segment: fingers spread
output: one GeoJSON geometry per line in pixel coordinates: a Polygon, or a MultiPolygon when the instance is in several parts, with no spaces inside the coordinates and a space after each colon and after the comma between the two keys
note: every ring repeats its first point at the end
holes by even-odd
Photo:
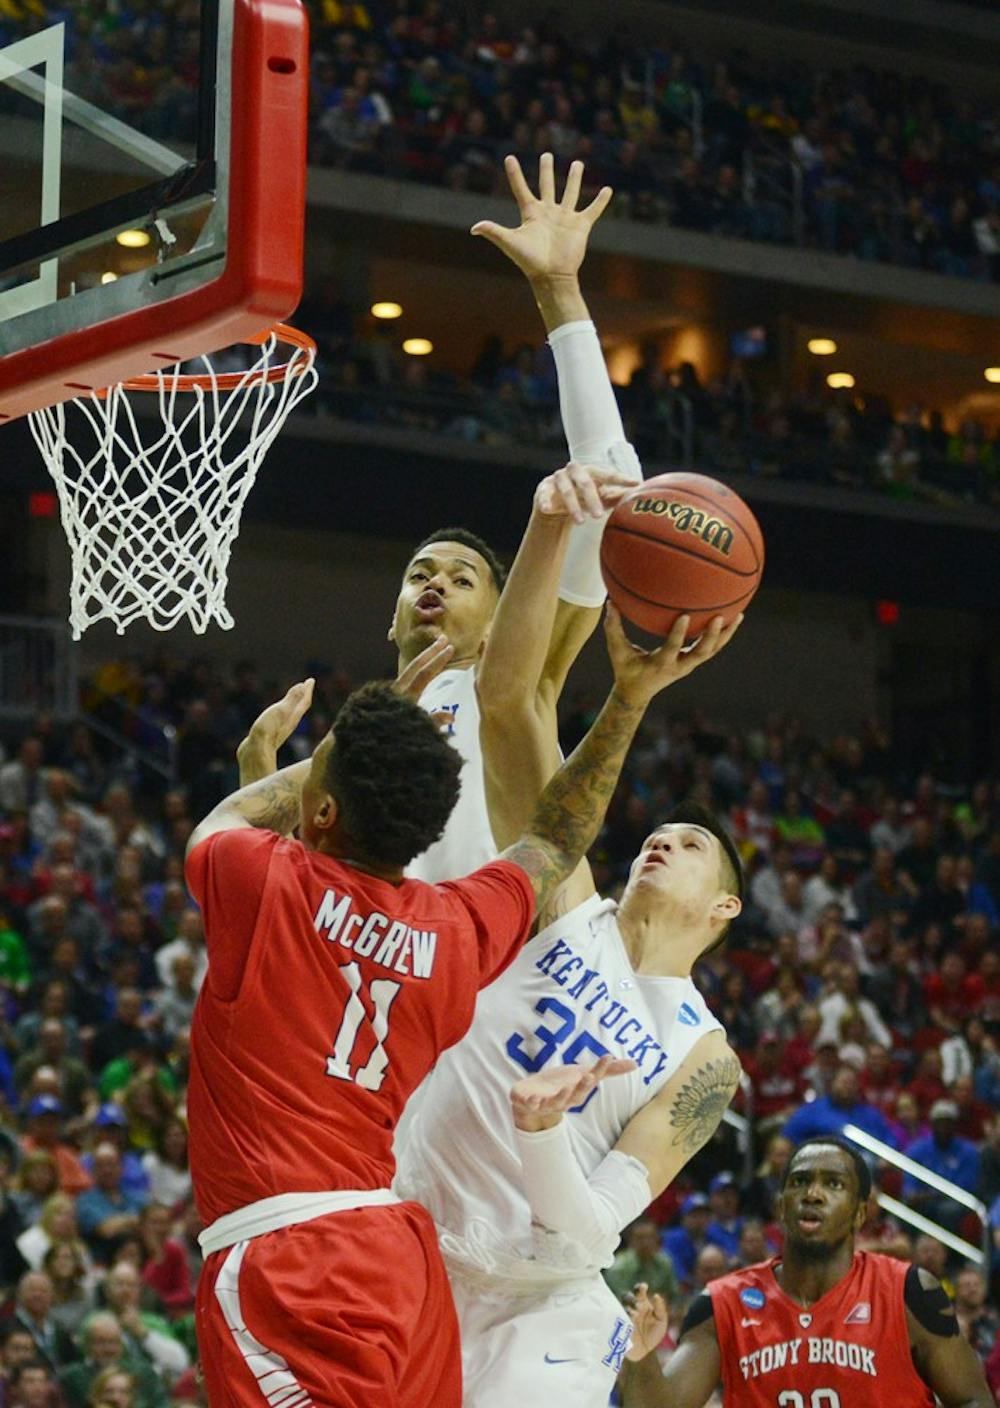
{"type": "Polygon", "coordinates": [[[590,204],[584,209],[583,213],[588,219],[592,226],[600,218],[613,196],[612,188],[605,186],[598,193],[590,204]]]}
{"type": "Polygon", "coordinates": [[[517,157],[509,154],[505,159],[504,164],[507,177],[514,197],[522,214],[534,199],[526,180],[517,157]]]}
{"type": "Polygon", "coordinates": [[[539,194],[542,201],[552,203],[555,199],[554,159],[551,152],[545,152],[539,157],[539,194]]]}
{"type": "Polygon", "coordinates": [[[584,169],[583,162],[576,160],[571,163],[561,203],[567,210],[575,210],[580,192],[584,169]]]}

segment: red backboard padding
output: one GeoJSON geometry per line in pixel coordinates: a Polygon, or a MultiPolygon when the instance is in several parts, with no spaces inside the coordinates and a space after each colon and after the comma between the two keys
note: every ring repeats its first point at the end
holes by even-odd
{"type": "Polygon", "coordinates": [[[224,273],[201,287],[45,341],[0,359],[0,423],[84,393],[80,387],[99,389],[177,361],[223,348],[290,316],[301,299],[304,234],[308,102],[308,20],[300,0],[235,0],[234,11],[228,236],[224,273]]]}

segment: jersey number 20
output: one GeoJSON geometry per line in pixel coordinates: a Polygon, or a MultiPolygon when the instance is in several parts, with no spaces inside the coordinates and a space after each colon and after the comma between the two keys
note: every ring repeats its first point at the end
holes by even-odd
{"type": "Polygon", "coordinates": [[[351,989],[331,1054],[326,1059],[326,1074],[335,1078],[352,1081],[367,1090],[378,1091],[383,1083],[389,1060],[384,1045],[387,1036],[390,1008],[403,984],[385,979],[375,979],[367,986],[367,993],[358,963],[352,962],[341,967],[341,973],[351,989]],[[375,1045],[365,1065],[359,1069],[352,1065],[351,1058],[363,1021],[374,1037],[375,1045]],[[371,1017],[362,995],[368,998],[373,1011],[371,1017]]]}

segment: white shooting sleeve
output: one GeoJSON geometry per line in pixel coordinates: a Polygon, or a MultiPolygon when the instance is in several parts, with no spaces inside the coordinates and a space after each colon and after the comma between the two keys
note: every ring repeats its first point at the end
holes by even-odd
{"type": "MultiPolygon", "coordinates": [[[[578,463],[609,467],[639,483],[643,471],[633,448],[626,442],[624,428],[594,323],[589,320],[579,320],[558,326],[548,337],[557,369],[561,415],[570,458],[578,463]]],[[[599,561],[600,541],[606,519],[589,519],[573,528],[560,581],[559,598],[581,607],[601,607],[606,594],[599,561]]]]}
{"type": "Polygon", "coordinates": [[[647,1168],[639,1159],[612,1150],[587,1179],[573,1151],[565,1118],[551,1128],[535,1132],[515,1130],[523,1173],[523,1185],[532,1214],[536,1257],[555,1263],[602,1267],[611,1264],[622,1229],[642,1213],[652,1200],[647,1168]]]}

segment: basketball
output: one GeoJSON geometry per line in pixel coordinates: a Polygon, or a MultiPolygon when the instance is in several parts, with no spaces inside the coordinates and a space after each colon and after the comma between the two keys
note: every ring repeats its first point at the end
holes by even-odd
{"type": "Polygon", "coordinates": [[[700,634],[715,616],[722,615],[727,624],[750,603],[760,584],[764,563],[764,544],[758,521],[744,501],[723,483],[701,474],[676,472],[646,480],[616,506],[605,527],[601,549],[601,568],[610,599],[624,616],[639,628],[661,637],[668,635],[678,615],[690,614],[690,639],[700,634]]]}

